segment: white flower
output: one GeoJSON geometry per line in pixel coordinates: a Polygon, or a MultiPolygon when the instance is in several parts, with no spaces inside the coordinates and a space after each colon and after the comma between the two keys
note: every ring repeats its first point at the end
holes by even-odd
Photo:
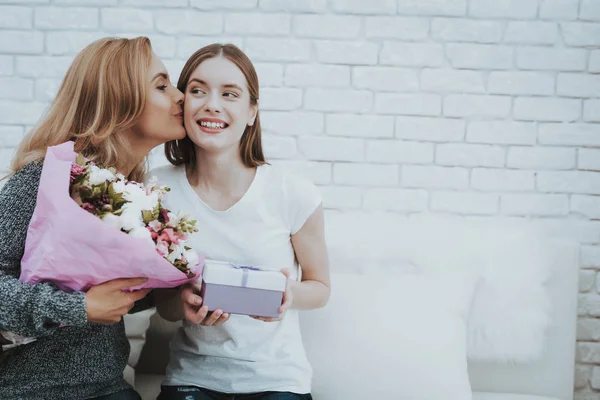
{"type": "Polygon", "coordinates": [[[153,191],[150,195],[146,194],[145,190],[136,184],[131,183],[126,185],[123,194],[123,198],[128,201],[134,204],[141,210],[152,210],[158,205],[159,199],[159,194],[153,191]]]}
{"type": "Polygon", "coordinates": [[[188,263],[188,267],[190,268],[194,266],[198,263],[199,259],[199,258],[196,252],[192,250],[187,250],[183,252],[183,255],[188,263]]]}
{"type": "Polygon", "coordinates": [[[124,181],[125,180],[125,176],[124,175],[120,173],[116,173],[115,175],[117,179],[122,180],[120,181],[124,181]]]}
{"type": "Polygon", "coordinates": [[[179,224],[182,214],[180,213],[179,215],[172,212],[169,212],[167,215],[169,219],[169,221],[166,225],[169,227],[176,228],[179,224]]]}
{"type": "Polygon", "coordinates": [[[126,185],[124,181],[115,181],[117,182],[113,182],[112,186],[115,193],[123,193],[125,189],[126,185]]]}
{"type": "Polygon", "coordinates": [[[134,203],[127,203],[122,206],[123,211],[120,216],[121,224],[122,228],[129,231],[138,227],[144,227],[142,215],[142,210],[134,203]]]}
{"type": "Polygon", "coordinates": [[[89,182],[93,185],[100,184],[106,181],[111,181],[115,179],[115,177],[113,173],[107,169],[100,168],[95,165],[91,165],[91,168],[89,176],[89,182]]]}
{"type": "Polygon", "coordinates": [[[125,186],[123,193],[123,199],[136,203],[137,202],[143,201],[146,195],[145,191],[137,184],[132,182],[128,182],[125,186]]]}
{"type": "Polygon", "coordinates": [[[130,235],[134,237],[144,239],[148,241],[148,243],[154,247],[154,242],[152,239],[150,231],[144,227],[136,227],[128,233],[130,235]]]}
{"type": "Polygon", "coordinates": [[[182,252],[183,248],[177,245],[173,244],[170,247],[170,254],[166,257],[168,261],[172,262],[170,263],[175,263],[176,260],[181,259],[182,255],[182,252]]]}
{"type": "Polygon", "coordinates": [[[121,230],[122,226],[121,225],[121,218],[113,214],[106,214],[103,218],[102,220],[109,225],[121,230]]]}
{"type": "Polygon", "coordinates": [[[161,195],[157,192],[153,192],[147,196],[147,206],[150,208],[143,208],[149,210],[153,210],[159,203],[159,195],[161,195]]]}

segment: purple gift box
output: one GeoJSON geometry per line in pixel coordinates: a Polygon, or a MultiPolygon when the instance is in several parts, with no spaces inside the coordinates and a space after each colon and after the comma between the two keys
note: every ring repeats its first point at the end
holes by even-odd
{"type": "Polygon", "coordinates": [[[209,311],[220,309],[224,312],[232,314],[239,314],[275,318],[279,317],[279,311],[286,285],[286,277],[280,271],[267,270],[252,266],[237,265],[232,263],[210,260],[205,260],[202,276],[201,295],[204,305],[208,307],[209,311]]]}

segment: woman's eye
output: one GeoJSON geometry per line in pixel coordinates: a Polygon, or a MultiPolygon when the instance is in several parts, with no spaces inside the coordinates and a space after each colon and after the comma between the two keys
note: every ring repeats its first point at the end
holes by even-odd
{"type": "Polygon", "coordinates": [[[230,92],[226,92],[222,95],[226,97],[236,98],[238,97],[237,94],[230,92]]]}
{"type": "Polygon", "coordinates": [[[201,90],[196,88],[195,89],[191,89],[190,92],[190,93],[195,94],[205,93],[201,90]]]}
{"type": "Polygon", "coordinates": [[[159,90],[164,91],[167,87],[167,85],[161,85],[157,87],[159,90]]]}

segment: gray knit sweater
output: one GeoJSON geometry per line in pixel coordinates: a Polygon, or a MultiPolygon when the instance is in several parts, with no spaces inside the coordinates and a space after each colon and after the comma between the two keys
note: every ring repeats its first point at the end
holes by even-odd
{"type": "MultiPolygon", "coordinates": [[[[48,283],[29,285],[18,281],[28,226],[34,210],[42,166],[42,162],[34,162],[22,168],[7,181],[0,193],[0,330],[9,331],[25,336],[39,338],[35,342],[17,347],[0,355],[0,400],[32,399],[85,399],[110,394],[130,387],[123,378],[123,371],[126,365],[130,348],[125,333],[123,322],[107,326],[87,322],[85,294],[80,292],[64,293],[48,283]]],[[[137,311],[148,307],[143,304],[136,304],[137,311]]]]}

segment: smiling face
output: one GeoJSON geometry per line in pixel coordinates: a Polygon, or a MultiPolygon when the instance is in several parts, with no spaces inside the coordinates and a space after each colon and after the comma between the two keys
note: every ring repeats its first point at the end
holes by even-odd
{"type": "Polygon", "coordinates": [[[257,105],[251,105],[250,96],[246,79],[242,71],[232,62],[226,58],[219,56],[204,60],[191,74],[187,83],[184,106],[184,123],[188,136],[197,147],[208,152],[235,152],[239,154],[240,141],[247,126],[253,125],[257,112],[257,105]]]}
{"type": "Polygon", "coordinates": [[[246,167],[253,168],[266,163],[262,148],[262,133],[259,112],[259,81],[255,68],[246,54],[233,44],[212,43],[199,49],[187,60],[180,74],[177,86],[179,90],[185,94],[184,123],[187,133],[184,139],[171,141],[165,144],[165,155],[171,164],[193,166],[208,152],[220,152],[227,151],[227,157],[240,159],[246,167]],[[237,150],[237,155],[232,151],[237,150]]]}

